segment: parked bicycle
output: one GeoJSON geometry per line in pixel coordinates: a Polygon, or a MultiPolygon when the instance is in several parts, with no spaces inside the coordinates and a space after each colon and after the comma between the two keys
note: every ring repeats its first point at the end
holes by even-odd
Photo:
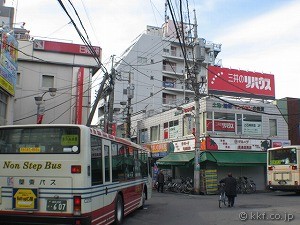
{"type": "Polygon", "coordinates": [[[220,193],[218,201],[219,205],[219,208],[222,208],[224,206],[225,208],[228,204],[228,199],[225,193],[225,191],[224,184],[220,184],[219,186],[218,184],[219,193],[220,193]]]}
{"type": "Polygon", "coordinates": [[[253,180],[245,176],[243,176],[238,178],[237,179],[237,192],[240,193],[244,194],[245,193],[249,194],[250,193],[254,193],[256,190],[256,185],[253,180]]]}
{"type": "Polygon", "coordinates": [[[182,177],[178,179],[172,179],[172,181],[168,180],[167,181],[165,185],[165,190],[168,191],[179,193],[183,193],[188,194],[192,193],[193,189],[193,181],[191,178],[187,177],[186,178],[182,177]]]}
{"type": "Polygon", "coordinates": [[[182,183],[180,191],[181,192],[186,194],[190,194],[193,190],[194,189],[193,186],[193,180],[191,178],[187,177],[187,179],[186,177],[182,183]]]}

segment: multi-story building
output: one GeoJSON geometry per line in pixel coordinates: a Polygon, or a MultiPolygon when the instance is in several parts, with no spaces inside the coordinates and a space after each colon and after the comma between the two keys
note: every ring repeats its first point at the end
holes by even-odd
{"type": "MultiPolygon", "coordinates": [[[[14,35],[19,38],[18,67],[15,95],[11,100],[14,106],[13,121],[14,124],[49,123],[85,124],[90,114],[91,104],[92,78],[100,67],[90,52],[87,46],[78,44],[69,43],[46,40],[31,39],[27,39],[27,35],[23,34],[20,31],[14,35]]],[[[94,47],[97,57],[101,60],[101,47],[94,47]]]]}
{"type": "Polygon", "coordinates": [[[48,40],[40,40],[30,37],[28,30],[24,29],[23,23],[16,28],[18,24],[14,24],[13,18],[14,12],[13,8],[4,6],[5,1],[0,1],[1,37],[0,92],[0,125],[15,124],[54,123],[74,123],[85,124],[90,114],[91,102],[92,79],[93,75],[97,72],[100,66],[97,62],[101,61],[101,47],[94,47],[96,60],[85,45],[48,40]]]}
{"type": "Polygon", "coordinates": [[[7,27],[11,28],[13,27],[14,15],[14,9],[15,8],[11,7],[4,6],[5,2],[5,0],[0,0],[0,27],[7,27]]]}
{"type": "Polygon", "coordinates": [[[273,75],[216,67],[209,67],[207,88],[208,94],[200,100],[200,115],[195,115],[195,102],[188,103],[173,109],[152,116],[143,112],[136,115],[132,118],[132,125],[136,130],[138,143],[146,145],[151,150],[152,156],[156,160],[159,167],[164,168],[174,177],[186,176],[193,177],[195,150],[195,117],[199,116],[200,124],[200,165],[202,177],[202,189],[207,193],[217,188],[217,181],[231,172],[237,177],[244,176],[252,177],[260,191],[265,188],[266,172],[266,149],[270,147],[289,145],[288,126],[278,107],[273,100],[275,96],[273,75]],[[207,186],[205,175],[208,170],[211,176],[212,172],[216,179],[207,186]],[[222,96],[216,94],[224,94],[228,97],[222,96]],[[233,77],[240,77],[234,81],[233,77]]]}
{"type": "Polygon", "coordinates": [[[288,98],[278,99],[276,103],[280,111],[288,125],[289,129],[288,131],[290,140],[292,145],[300,145],[300,100],[299,98],[295,98],[287,97],[288,98]]]}
{"type": "MultiPolygon", "coordinates": [[[[140,111],[146,110],[148,114],[153,114],[173,108],[187,102],[193,101],[194,97],[194,92],[187,78],[186,64],[192,64],[194,56],[193,51],[194,46],[193,37],[190,31],[192,27],[187,25],[183,25],[185,30],[184,43],[182,43],[178,40],[173,20],[169,20],[161,27],[147,26],[147,30],[126,50],[121,59],[115,58],[118,62],[115,68],[117,72],[114,95],[114,108],[123,108],[125,112],[125,117],[140,111]],[[184,45],[186,56],[185,58],[182,52],[182,45],[184,45]],[[131,109],[126,111],[126,107],[131,109]]],[[[206,58],[203,64],[208,65],[215,65],[217,55],[221,50],[221,45],[209,42],[205,42],[206,58]]],[[[105,109],[106,102],[99,105],[99,118],[101,118],[106,114],[105,109]]],[[[119,120],[117,124],[123,124],[123,120],[119,120]]],[[[137,134],[131,132],[131,137],[137,134]]],[[[205,74],[208,71],[202,70],[205,74]]]]}
{"type": "Polygon", "coordinates": [[[17,51],[14,49],[17,48],[18,44],[14,36],[12,35],[11,30],[13,24],[14,10],[13,8],[4,6],[5,0],[0,0],[0,54],[0,116],[0,126],[8,123],[12,123],[13,117],[13,97],[15,94],[15,88],[17,69],[17,51]]]}

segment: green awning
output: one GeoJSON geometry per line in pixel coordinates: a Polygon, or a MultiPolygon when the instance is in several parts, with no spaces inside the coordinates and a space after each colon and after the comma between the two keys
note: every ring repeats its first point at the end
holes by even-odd
{"type": "MultiPolygon", "coordinates": [[[[212,162],[217,163],[218,166],[262,166],[266,165],[267,159],[266,152],[260,152],[226,151],[201,151],[200,154],[200,162],[204,162],[208,161],[212,162]]],[[[193,164],[194,160],[195,152],[183,152],[179,153],[170,153],[166,156],[158,160],[157,161],[158,166],[185,166],[193,164]]]]}
{"type": "Polygon", "coordinates": [[[200,158],[201,162],[208,161],[215,162],[219,166],[262,166],[266,164],[267,162],[267,157],[266,152],[242,152],[233,151],[235,152],[228,151],[224,152],[220,151],[206,151],[204,152],[200,152],[201,156],[200,158]]]}
{"type": "Polygon", "coordinates": [[[183,166],[187,165],[190,161],[194,159],[195,153],[193,152],[186,152],[182,153],[170,153],[166,156],[158,160],[157,161],[158,166],[183,166]]]}

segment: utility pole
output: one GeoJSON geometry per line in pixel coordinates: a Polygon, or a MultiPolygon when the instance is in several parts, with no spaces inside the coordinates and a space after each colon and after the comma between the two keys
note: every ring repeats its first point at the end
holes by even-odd
{"type": "Polygon", "coordinates": [[[109,74],[107,73],[105,73],[103,79],[103,81],[102,81],[98,91],[96,99],[89,116],[87,121],[86,126],[91,126],[92,120],[99,102],[102,96],[102,93],[104,89],[104,86],[109,77],[109,74]]]}
{"type": "Polygon", "coordinates": [[[112,82],[111,86],[112,90],[110,91],[108,107],[108,112],[107,127],[106,125],[107,129],[106,132],[110,134],[112,134],[112,125],[113,121],[114,103],[114,95],[115,79],[116,75],[114,67],[114,56],[116,55],[112,55],[112,61],[111,70],[112,82]]]}
{"type": "Polygon", "coordinates": [[[131,116],[132,112],[131,107],[131,99],[133,98],[134,94],[134,87],[132,83],[131,85],[131,72],[129,72],[128,82],[127,93],[127,108],[126,125],[126,138],[131,138],[131,116]]]}
{"type": "Polygon", "coordinates": [[[195,194],[200,194],[200,117],[199,119],[200,112],[200,108],[199,101],[201,97],[200,90],[200,82],[204,80],[203,79],[200,75],[201,69],[202,64],[205,59],[205,40],[203,39],[198,39],[197,28],[197,23],[195,9],[194,12],[194,47],[194,63],[193,70],[194,76],[192,80],[192,84],[195,94],[194,100],[195,108],[195,147],[194,170],[194,190],[195,194]]]}

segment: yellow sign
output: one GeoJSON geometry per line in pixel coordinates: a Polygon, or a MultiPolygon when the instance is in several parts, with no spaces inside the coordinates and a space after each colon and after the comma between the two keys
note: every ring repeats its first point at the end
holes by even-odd
{"type": "Polygon", "coordinates": [[[280,160],[270,160],[270,165],[280,165],[282,161],[280,160]]]}
{"type": "Polygon", "coordinates": [[[36,195],[32,189],[18,189],[14,195],[15,202],[14,203],[14,207],[20,209],[35,209],[36,205],[36,200],[37,196],[36,195]]]}
{"type": "Polygon", "coordinates": [[[41,151],[40,147],[21,147],[20,150],[21,153],[34,153],[41,152],[41,151]]]}
{"type": "Polygon", "coordinates": [[[78,139],[78,135],[62,135],[61,142],[61,143],[63,146],[67,146],[78,145],[79,141],[78,139]]]}
{"type": "Polygon", "coordinates": [[[4,79],[4,77],[0,76],[0,86],[4,89],[9,93],[12,95],[16,94],[15,93],[14,86],[9,83],[9,82],[4,79]]]}

